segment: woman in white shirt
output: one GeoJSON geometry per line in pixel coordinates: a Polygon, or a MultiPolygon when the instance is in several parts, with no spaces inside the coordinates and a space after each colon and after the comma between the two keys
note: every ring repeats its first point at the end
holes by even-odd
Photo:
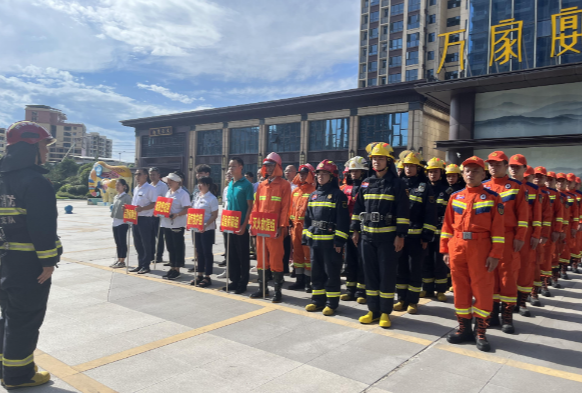
{"type": "Polygon", "coordinates": [[[201,287],[207,287],[211,285],[211,281],[210,276],[213,272],[213,253],[212,248],[214,243],[216,226],[215,222],[218,215],[218,201],[215,195],[210,191],[216,189],[210,177],[207,177],[199,179],[198,186],[199,192],[192,204],[193,209],[205,209],[204,222],[204,230],[195,233],[195,244],[198,257],[197,278],[189,284],[193,285],[197,285],[201,287]]]}
{"type": "Polygon", "coordinates": [[[126,193],[129,191],[129,187],[127,183],[124,179],[118,179],[116,182],[116,190],[118,193],[114,198],[114,200],[111,211],[111,216],[113,219],[112,223],[114,238],[116,244],[117,254],[117,261],[109,267],[116,268],[124,268],[128,249],[127,238],[128,224],[123,222],[123,218],[124,206],[127,204],[131,204],[132,198],[126,193]]]}
{"type": "Polygon", "coordinates": [[[187,221],[187,213],[190,206],[190,200],[189,193],[182,188],[182,180],[180,176],[172,172],[162,180],[167,183],[169,187],[165,197],[173,199],[170,211],[170,218],[161,217],[160,225],[164,233],[167,248],[170,258],[170,269],[162,278],[173,280],[180,276],[180,268],[184,267],[185,259],[185,246],[184,233],[187,221]]]}

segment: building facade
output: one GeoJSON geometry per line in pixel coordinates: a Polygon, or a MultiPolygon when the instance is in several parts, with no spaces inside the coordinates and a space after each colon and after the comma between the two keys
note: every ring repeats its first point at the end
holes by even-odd
{"type": "Polygon", "coordinates": [[[186,175],[188,188],[192,189],[195,176],[194,169],[197,164],[208,164],[212,169],[212,177],[216,183],[221,184],[231,157],[238,156],[244,159],[246,171],[256,172],[265,156],[272,151],[279,153],[285,165],[316,164],[325,159],[332,159],[341,170],[348,159],[356,155],[366,156],[365,147],[369,142],[384,141],[393,144],[397,154],[406,149],[421,150],[427,159],[435,155],[444,158],[444,152],[435,149],[435,142],[448,136],[448,115],[443,108],[415,91],[414,84],[409,82],[393,86],[380,86],[363,91],[358,89],[259,103],[122,121],[123,125],[135,128],[136,139],[136,166],[141,167],[158,166],[164,173],[179,169],[186,175]]]}
{"type": "Polygon", "coordinates": [[[49,147],[49,162],[60,162],[65,156],[78,155],[82,155],[83,141],[86,135],[86,128],[84,124],[80,123],[71,123],[67,122],[67,116],[60,110],[44,105],[27,105],[25,109],[25,120],[36,122],[45,128],[58,141],[49,147]]]}
{"type": "Polygon", "coordinates": [[[0,156],[2,156],[5,154],[6,148],[6,142],[7,144],[6,137],[6,129],[4,128],[0,128],[0,156]]]}
{"type": "Polygon", "coordinates": [[[112,147],[113,143],[112,140],[96,132],[88,133],[84,139],[84,151],[83,155],[91,157],[112,158],[112,147]]]}

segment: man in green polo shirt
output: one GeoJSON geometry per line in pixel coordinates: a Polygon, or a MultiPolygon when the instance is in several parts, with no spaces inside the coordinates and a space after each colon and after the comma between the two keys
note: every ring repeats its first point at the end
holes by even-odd
{"type": "Polygon", "coordinates": [[[241,294],[246,291],[249,280],[250,257],[248,223],[252,208],[254,197],[254,192],[253,185],[243,176],[244,163],[242,159],[238,157],[233,157],[229,163],[229,169],[233,177],[228,186],[227,195],[227,210],[236,211],[241,211],[241,225],[239,231],[230,235],[229,246],[229,277],[232,282],[229,286],[235,294],[241,294]]]}

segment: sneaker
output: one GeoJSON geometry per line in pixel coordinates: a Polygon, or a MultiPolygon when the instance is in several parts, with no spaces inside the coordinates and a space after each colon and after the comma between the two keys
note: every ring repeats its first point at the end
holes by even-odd
{"type": "Polygon", "coordinates": [[[137,273],[141,271],[142,270],[139,266],[137,267],[136,267],[130,270],[130,272],[137,273]]]}
{"type": "Polygon", "coordinates": [[[148,268],[143,268],[141,269],[136,273],[140,274],[144,274],[149,273],[152,271],[148,268]]]}
{"type": "Polygon", "coordinates": [[[187,271],[187,272],[192,273],[196,272],[196,268],[189,268],[187,271]]]}
{"type": "Polygon", "coordinates": [[[174,280],[180,277],[181,275],[181,273],[180,272],[176,270],[172,270],[173,273],[169,276],[168,277],[169,280],[174,280]]]}
{"type": "Polygon", "coordinates": [[[226,271],[227,270],[223,271],[224,272],[216,276],[218,278],[226,278],[226,271]]]}
{"type": "Polygon", "coordinates": [[[166,279],[171,275],[174,270],[170,270],[166,272],[162,277],[162,278],[166,279]]]}
{"type": "Polygon", "coordinates": [[[125,268],[126,266],[125,262],[120,262],[113,268],[125,268]]]}

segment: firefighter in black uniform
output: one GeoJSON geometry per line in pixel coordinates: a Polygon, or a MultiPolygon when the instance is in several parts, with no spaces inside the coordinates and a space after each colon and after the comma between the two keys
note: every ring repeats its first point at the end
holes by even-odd
{"type": "Polygon", "coordinates": [[[398,303],[394,306],[394,310],[399,311],[405,310],[410,314],[416,314],[418,310],[418,303],[422,282],[422,266],[427,253],[428,244],[434,240],[437,222],[436,201],[432,188],[423,172],[422,159],[419,153],[411,152],[403,159],[404,171],[401,176],[404,181],[409,194],[410,206],[410,226],[402,254],[399,259],[396,289],[398,294],[398,303]]]}
{"type": "MultiPolygon", "coordinates": [[[[360,304],[366,304],[366,292],[365,279],[361,254],[353,241],[348,241],[346,245],[346,283],[347,293],[340,296],[341,301],[351,301],[355,300],[360,304]]],[[[369,168],[368,162],[363,157],[355,156],[346,162],[345,167],[349,172],[352,179],[351,184],[344,185],[342,190],[348,199],[348,205],[350,216],[352,215],[356,197],[362,182],[367,176],[369,168]]]]}
{"type": "Polygon", "coordinates": [[[449,199],[451,194],[459,190],[460,188],[449,185],[444,177],[445,171],[445,162],[439,158],[435,157],[428,161],[426,169],[429,180],[436,198],[437,210],[437,229],[434,240],[428,244],[428,252],[423,264],[422,275],[423,289],[420,293],[420,298],[431,297],[435,297],[435,289],[436,291],[436,297],[438,301],[446,302],[447,300],[445,293],[449,288],[448,281],[449,269],[444,262],[442,254],[440,252],[440,233],[449,199]]]}
{"type": "Polygon", "coordinates": [[[312,303],[307,305],[305,309],[311,312],[323,310],[323,314],[327,316],[333,315],[339,304],[341,289],[342,250],[348,238],[350,220],[347,202],[347,198],[339,188],[338,179],[338,168],[331,160],[324,160],[316,167],[317,189],[310,195],[304,223],[303,238],[303,244],[311,247],[312,303]]]}
{"type": "Polygon", "coordinates": [[[381,327],[386,328],[391,326],[389,315],[392,311],[393,307],[397,268],[398,256],[404,245],[404,239],[409,229],[409,202],[404,183],[397,175],[394,163],[393,149],[388,143],[374,142],[365,147],[369,156],[375,173],[363,181],[356,198],[352,219],[353,240],[361,249],[365,275],[368,313],[359,318],[360,323],[369,324],[378,320],[381,327]],[[360,232],[362,238],[360,243],[360,232]]]}
{"type": "Polygon", "coordinates": [[[6,154],[0,161],[0,247],[1,251],[0,278],[0,352],[2,356],[2,383],[8,389],[41,385],[51,380],[49,372],[37,372],[33,353],[36,348],[40,329],[45,315],[51,282],[51,276],[62,252],[62,248],[57,236],[57,216],[55,192],[50,182],[41,175],[49,172],[38,165],[46,162],[48,147],[55,140],[46,130],[34,122],[16,122],[8,128],[6,154]]]}

